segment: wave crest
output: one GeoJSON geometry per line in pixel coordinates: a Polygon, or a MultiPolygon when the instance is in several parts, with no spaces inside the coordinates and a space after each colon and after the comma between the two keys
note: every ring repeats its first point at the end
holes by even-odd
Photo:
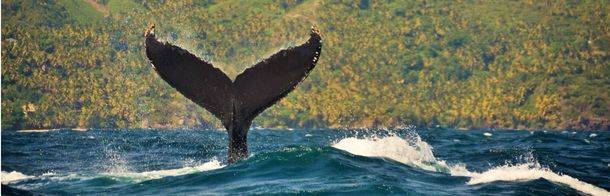
{"type": "Polygon", "coordinates": [[[355,155],[370,157],[382,157],[387,158],[409,165],[424,169],[430,171],[444,171],[448,168],[444,162],[437,160],[433,154],[432,149],[427,143],[423,141],[417,136],[413,137],[411,143],[402,138],[397,136],[389,136],[380,138],[376,137],[359,139],[351,137],[343,139],[331,146],[341,150],[343,150],[355,155]]]}
{"type": "Polygon", "coordinates": [[[595,186],[581,181],[571,176],[558,174],[547,168],[543,168],[539,164],[533,163],[526,163],[511,166],[507,165],[497,167],[481,173],[472,172],[467,176],[471,178],[468,183],[470,185],[489,183],[497,181],[528,181],[542,178],[552,182],[566,185],[581,192],[593,195],[610,195],[610,192],[595,186]]]}

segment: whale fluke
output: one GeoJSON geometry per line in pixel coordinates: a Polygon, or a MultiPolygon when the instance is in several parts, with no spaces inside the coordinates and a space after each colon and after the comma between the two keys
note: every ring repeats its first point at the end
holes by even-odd
{"type": "Polygon", "coordinates": [[[264,110],[274,104],[290,92],[304,79],[315,66],[319,58],[321,51],[322,44],[319,32],[313,26],[311,31],[309,40],[302,45],[282,50],[272,55],[266,59],[250,67],[236,77],[234,82],[219,69],[181,48],[170,44],[158,41],[154,35],[154,24],[145,32],[146,42],[146,54],[157,73],[168,83],[185,96],[210,112],[222,122],[223,126],[227,129],[229,137],[228,162],[231,163],[237,160],[248,156],[247,141],[247,133],[253,119],[264,110]]]}

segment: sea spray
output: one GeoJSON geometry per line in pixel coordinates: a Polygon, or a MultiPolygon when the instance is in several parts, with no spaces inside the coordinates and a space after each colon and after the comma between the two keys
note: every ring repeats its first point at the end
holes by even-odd
{"type": "Polygon", "coordinates": [[[125,173],[131,170],[132,170],[129,166],[128,162],[123,155],[115,150],[111,149],[104,149],[106,157],[105,161],[107,162],[104,165],[105,169],[104,169],[106,173],[125,173]]]}

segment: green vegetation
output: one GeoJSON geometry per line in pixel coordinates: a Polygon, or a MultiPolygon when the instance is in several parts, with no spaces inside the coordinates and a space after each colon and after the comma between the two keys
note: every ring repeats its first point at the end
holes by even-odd
{"type": "MultiPolygon", "coordinates": [[[[104,13],[98,11],[90,4],[82,0],[59,0],[57,3],[59,7],[63,8],[65,9],[69,19],[75,24],[96,24],[96,25],[104,19],[104,13]]],[[[60,12],[60,10],[48,10],[51,12],[55,11],[60,12]]],[[[27,9],[23,11],[28,12],[27,9]]]]}
{"type": "Polygon", "coordinates": [[[443,0],[333,1],[296,0],[254,1],[138,1],[69,1],[3,0],[2,5],[2,129],[72,127],[220,127],[220,123],[210,114],[186,99],[157,76],[145,58],[143,32],[151,21],[155,23],[158,37],[187,49],[212,62],[233,78],[248,66],[279,49],[302,43],[308,36],[310,25],[317,25],[322,32],[324,43],[322,57],[310,76],[292,93],[278,104],[264,112],[253,123],[258,126],[293,127],[369,127],[413,124],[426,126],[537,129],[610,129],[610,54],[609,7],[606,1],[534,0],[513,1],[443,0]]]}
{"type": "Polygon", "coordinates": [[[108,7],[111,13],[122,14],[128,14],[135,11],[140,11],[140,9],[142,9],[141,5],[129,0],[112,0],[108,1],[108,7]]]}

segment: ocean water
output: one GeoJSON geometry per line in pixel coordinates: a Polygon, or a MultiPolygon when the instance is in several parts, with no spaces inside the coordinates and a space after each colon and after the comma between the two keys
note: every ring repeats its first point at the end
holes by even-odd
{"type": "Polygon", "coordinates": [[[250,157],[231,165],[226,165],[226,151],[227,135],[224,131],[207,130],[44,130],[2,131],[1,156],[1,184],[39,194],[122,195],[130,194],[145,195],[287,194],[448,195],[610,195],[610,132],[499,131],[479,130],[460,131],[445,129],[421,129],[412,127],[398,130],[277,130],[263,129],[251,130],[249,134],[250,157]]]}

